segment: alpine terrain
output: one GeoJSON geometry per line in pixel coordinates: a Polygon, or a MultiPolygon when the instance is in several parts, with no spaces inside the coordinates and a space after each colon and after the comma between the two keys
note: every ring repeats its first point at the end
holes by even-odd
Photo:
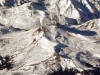
{"type": "Polygon", "coordinates": [[[100,0],[0,0],[0,75],[100,75],[100,0]]]}

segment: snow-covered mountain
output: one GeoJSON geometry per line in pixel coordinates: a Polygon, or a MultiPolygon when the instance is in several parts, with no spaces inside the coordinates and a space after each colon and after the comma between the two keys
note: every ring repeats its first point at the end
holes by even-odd
{"type": "Polygon", "coordinates": [[[97,68],[99,69],[100,65],[100,1],[98,0],[0,0],[0,75],[29,75],[49,75],[53,74],[53,72],[60,70],[71,69],[73,68],[81,72],[85,70],[89,70],[97,68]]]}

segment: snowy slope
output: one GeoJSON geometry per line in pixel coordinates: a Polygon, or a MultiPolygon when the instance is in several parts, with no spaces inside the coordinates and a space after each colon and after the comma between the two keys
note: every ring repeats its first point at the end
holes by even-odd
{"type": "Polygon", "coordinates": [[[64,70],[67,68],[74,68],[82,71],[83,70],[92,69],[95,67],[99,68],[100,66],[100,14],[100,1],[98,0],[0,0],[0,62],[0,74],[7,75],[36,75],[49,75],[55,71],[56,71],[60,69],[64,70]],[[86,65],[91,65],[89,66],[86,65]],[[11,68],[8,67],[13,67],[11,68]]]}

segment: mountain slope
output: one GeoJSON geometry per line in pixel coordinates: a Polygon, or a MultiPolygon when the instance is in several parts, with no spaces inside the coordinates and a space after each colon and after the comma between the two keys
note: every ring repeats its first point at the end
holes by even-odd
{"type": "Polygon", "coordinates": [[[61,70],[65,70],[66,68],[70,69],[72,68],[76,69],[81,72],[84,70],[89,70],[100,67],[100,45],[100,15],[100,1],[98,0],[93,0],[95,1],[89,0],[1,0],[0,3],[1,3],[0,10],[0,62],[0,74],[7,75],[7,74],[18,75],[30,75],[34,74],[43,75],[49,75],[53,73],[55,71],[61,70]]]}

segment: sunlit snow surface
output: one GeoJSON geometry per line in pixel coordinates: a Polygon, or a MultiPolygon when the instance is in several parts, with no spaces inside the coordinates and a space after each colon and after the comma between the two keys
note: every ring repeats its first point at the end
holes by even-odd
{"type": "Polygon", "coordinates": [[[92,69],[95,67],[99,68],[100,66],[100,14],[100,1],[98,0],[47,0],[1,0],[0,3],[0,75],[11,75],[9,74],[16,75],[47,75],[59,70],[60,69],[64,70],[67,68],[69,69],[74,68],[80,71],[84,70],[92,69]],[[6,65],[10,63],[14,64],[13,65],[12,68],[8,69],[6,65]],[[9,59],[6,59],[6,56],[9,56],[9,59]]]}

